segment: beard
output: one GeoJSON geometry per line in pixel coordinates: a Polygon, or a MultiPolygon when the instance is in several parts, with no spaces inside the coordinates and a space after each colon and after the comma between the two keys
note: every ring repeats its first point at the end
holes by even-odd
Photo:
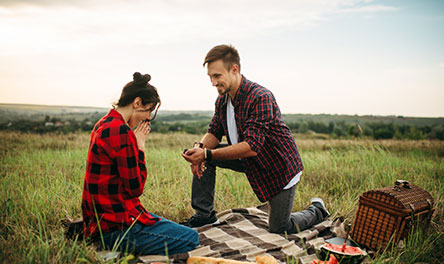
{"type": "Polygon", "coordinates": [[[220,86],[216,86],[218,92],[220,96],[222,96],[226,94],[230,91],[230,87],[224,88],[224,86],[222,85],[218,85],[220,86]]]}

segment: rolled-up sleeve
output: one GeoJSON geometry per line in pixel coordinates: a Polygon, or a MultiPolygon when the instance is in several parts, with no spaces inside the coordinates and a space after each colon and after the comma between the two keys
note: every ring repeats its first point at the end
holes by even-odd
{"type": "Polygon", "coordinates": [[[249,112],[249,117],[246,122],[246,128],[244,131],[244,141],[248,143],[253,151],[258,153],[265,142],[270,125],[273,119],[274,114],[273,103],[273,99],[267,94],[263,94],[252,104],[251,108],[251,112],[249,112]]]}
{"type": "Polygon", "coordinates": [[[220,109],[220,102],[218,99],[216,102],[215,111],[214,115],[210,124],[209,123],[208,133],[214,135],[220,142],[224,133],[220,112],[219,107],[220,109]]]}

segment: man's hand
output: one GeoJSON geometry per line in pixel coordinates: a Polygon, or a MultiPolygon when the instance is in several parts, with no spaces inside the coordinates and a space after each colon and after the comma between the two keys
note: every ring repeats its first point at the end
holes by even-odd
{"type": "Polygon", "coordinates": [[[145,142],[147,137],[150,132],[150,122],[144,121],[142,121],[137,127],[134,131],[137,141],[137,143],[139,150],[144,151],[145,151],[145,142]]]}
{"type": "Polygon", "coordinates": [[[204,172],[206,168],[205,166],[205,162],[200,163],[202,164],[196,165],[190,164],[191,170],[193,175],[196,175],[198,178],[199,179],[203,176],[203,172],[204,172]]]}
{"type": "MultiPolygon", "coordinates": [[[[203,171],[205,171],[205,156],[204,149],[200,148],[194,148],[189,150],[185,150],[182,154],[183,158],[190,163],[191,170],[194,176],[195,174],[199,179],[203,176],[203,171]]],[[[218,139],[213,135],[209,133],[206,133],[200,142],[202,142],[204,147],[212,149],[216,148],[219,143],[220,143],[218,139]]]]}
{"type": "Polygon", "coordinates": [[[204,149],[200,148],[193,148],[188,150],[184,153],[182,153],[183,158],[189,162],[193,165],[198,165],[205,161],[205,156],[204,149]]]}
{"type": "Polygon", "coordinates": [[[200,179],[202,176],[205,169],[205,158],[204,149],[200,148],[195,148],[187,150],[183,154],[182,152],[182,157],[187,161],[190,163],[191,171],[192,171],[193,175],[195,175],[200,179]]]}

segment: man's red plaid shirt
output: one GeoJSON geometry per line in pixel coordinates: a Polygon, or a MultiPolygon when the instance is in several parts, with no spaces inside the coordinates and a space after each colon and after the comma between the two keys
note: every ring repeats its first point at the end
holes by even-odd
{"type": "MultiPolygon", "coordinates": [[[[241,159],[246,175],[253,190],[261,202],[269,200],[283,190],[283,189],[295,175],[304,169],[295,141],[288,126],[284,122],[280,110],[272,93],[267,89],[258,84],[251,81],[242,76],[242,80],[239,88],[232,102],[235,114],[235,119],[239,137],[239,142],[244,141],[248,143],[253,151],[257,152],[257,156],[248,158],[241,159]]],[[[214,135],[220,141],[222,137],[228,135],[227,116],[227,100],[229,95],[225,94],[217,98],[215,105],[215,112],[209,127],[208,132],[214,135]]],[[[227,137],[228,142],[231,144],[229,137],[227,137]]]]}
{"type": "Polygon", "coordinates": [[[141,204],[138,197],[142,194],[147,176],[144,152],[139,150],[134,132],[128,127],[120,113],[111,109],[108,114],[97,122],[92,132],[87,160],[87,165],[82,198],[82,210],[84,222],[84,229],[86,237],[98,234],[97,218],[100,222],[100,227],[103,233],[115,231],[131,225],[136,219],[146,225],[152,225],[159,220],[151,215],[141,204]]]}

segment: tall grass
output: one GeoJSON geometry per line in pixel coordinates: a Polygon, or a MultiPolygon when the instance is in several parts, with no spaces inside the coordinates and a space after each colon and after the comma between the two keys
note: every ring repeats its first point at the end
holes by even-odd
{"type": "MultiPolygon", "coordinates": [[[[65,240],[60,220],[65,218],[64,208],[73,217],[81,216],[81,197],[89,138],[89,134],[51,135],[42,135],[0,132],[0,231],[0,263],[63,263],[100,261],[92,247],[84,242],[65,240]]],[[[376,264],[388,258],[394,263],[434,262],[444,259],[443,201],[444,157],[444,141],[409,141],[327,140],[306,138],[296,138],[305,165],[305,169],[295,197],[294,210],[304,209],[312,196],[319,196],[323,198],[333,216],[341,215],[353,221],[359,196],[363,191],[392,185],[396,179],[405,179],[428,190],[435,199],[436,211],[429,231],[415,230],[402,248],[396,248],[375,259],[376,264]]],[[[199,140],[201,135],[173,134],[150,134],[147,143],[146,159],[148,176],[141,202],[149,211],[174,221],[180,221],[194,214],[190,204],[191,177],[189,167],[180,155],[181,151],[199,140]]],[[[230,208],[254,206],[260,204],[243,174],[219,169],[216,187],[216,210],[221,211],[230,208]]]]}

